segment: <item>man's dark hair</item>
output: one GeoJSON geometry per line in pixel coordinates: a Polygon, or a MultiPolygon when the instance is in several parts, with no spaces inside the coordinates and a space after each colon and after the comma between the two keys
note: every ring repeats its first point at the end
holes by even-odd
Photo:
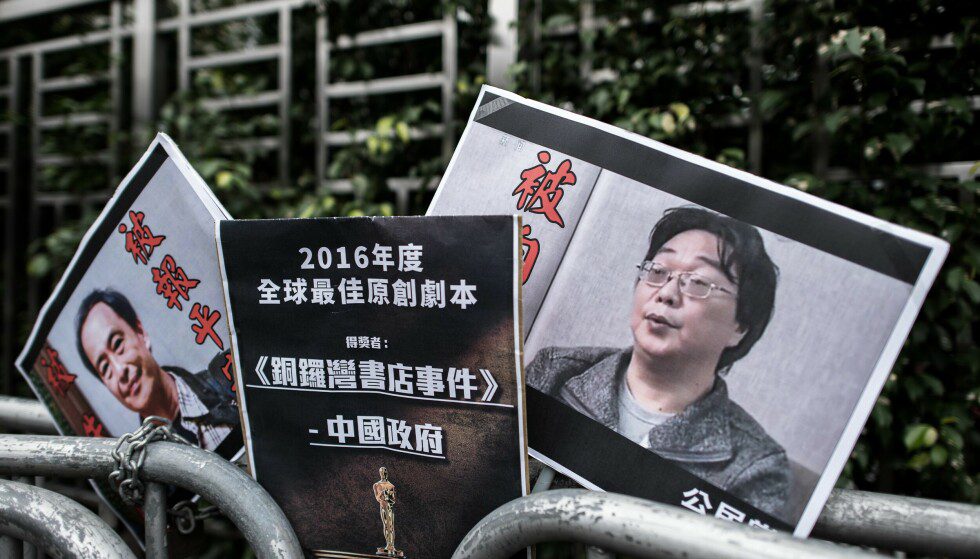
{"type": "Polygon", "coordinates": [[[93,307],[101,302],[108,306],[134,330],[139,330],[139,320],[135,310],[127,298],[117,291],[110,289],[103,289],[93,291],[83,299],[79,306],[75,323],[77,348],[83,363],[92,373],[101,378],[88,358],[82,345],[81,330],[93,307]]]}
{"type": "Polygon", "coordinates": [[[667,210],[652,230],[645,260],[652,260],[664,244],[679,234],[689,230],[703,230],[718,237],[718,250],[722,273],[738,287],[736,311],[736,321],[746,332],[738,345],[723,350],[715,372],[725,372],[736,361],[747,354],[764,332],[772,316],[777,281],[778,269],[767,253],[761,236],[755,227],[732,218],[694,207],[680,207],[667,210]]]}

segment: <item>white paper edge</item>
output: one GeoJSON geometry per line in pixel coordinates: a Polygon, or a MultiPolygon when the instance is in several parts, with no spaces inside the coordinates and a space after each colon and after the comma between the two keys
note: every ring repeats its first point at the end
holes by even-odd
{"type": "Polygon", "coordinates": [[[513,280],[512,300],[513,304],[514,342],[515,370],[515,376],[517,387],[517,399],[515,405],[518,412],[518,446],[520,455],[521,485],[521,495],[526,496],[529,492],[528,462],[527,455],[527,440],[525,431],[526,409],[525,383],[523,375],[523,364],[522,351],[523,343],[521,331],[521,316],[522,260],[518,257],[522,249],[521,244],[520,217],[513,214],[511,223],[513,231],[513,246],[512,251],[514,263],[512,272],[513,280]]]}
{"type": "Polygon", "coordinates": [[[244,387],[245,387],[237,338],[237,332],[234,323],[229,287],[225,265],[223,247],[221,242],[220,229],[221,221],[215,221],[215,241],[217,246],[219,266],[225,302],[227,320],[230,332],[232,353],[235,367],[236,385],[238,389],[238,397],[243,424],[244,450],[248,453],[249,471],[253,479],[258,480],[253,451],[250,426],[244,387]]]}

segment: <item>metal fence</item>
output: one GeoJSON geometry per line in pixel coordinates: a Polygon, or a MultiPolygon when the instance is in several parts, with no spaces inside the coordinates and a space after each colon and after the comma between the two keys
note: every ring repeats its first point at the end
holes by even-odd
{"type": "MultiPolygon", "coordinates": [[[[582,51],[578,77],[583,83],[594,84],[617,80],[619,76],[613,68],[593,67],[594,48],[592,42],[586,38],[594,35],[596,29],[613,24],[624,28],[664,21],[667,17],[698,18],[709,16],[724,17],[743,22],[749,36],[744,57],[746,82],[738,84],[752,101],[746,109],[717,120],[714,124],[716,128],[744,130],[745,137],[747,170],[757,174],[762,171],[763,147],[763,120],[758,102],[763,86],[762,72],[765,61],[761,37],[765,0],[738,0],[679,3],[671,6],[645,9],[639,21],[622,20],[615,15],[600,15],[596,13],[596,0],[589,0],[568,4],[577,11],[564,13],[575,21],[561,26],[548,28],[544,25],[543,0],[527,0],[529,17],[520,23],[525,27],[528,43],[525,47],[531,68],[530,82],[533,91],[553,90],[553,84],[545,84],[542,77],[539,54],[543,45],[556,41],[571,41],[582,51]]],[[[923,172],[934,176],[964,181],[976,175],[975,161],[940,161],[918,167],[923,172]]],[[[815,162],[822,162],[824,168],[815,171],[828,180],[843,181],[855,178],[854,172],[846,168],[829,166],[830,150],[829,138],[823,138],[816,146],[815,162]]],[[[932,36],[929,47],[933,52],[954,48],[951,34],[932,36]]],[[[973,111],[980,111],[980,95],[972,95],[967,98],[973,111]]],[[[919,113],[926,105],[926,101],[918,100],[911,104],[911,109],[919,113]]],[[[952,96],[958,92],[948,92],[952,96]]]]}
{"type": "MultiPolygon", "coordinates": [[[[95,211],[109,197],[128,158],[119,134],[142,130],[154,121],[163,95],[191,88],[196,74],[213,69],[247,68],[267,62],[269,89],[205,100],[203,106],[230,114],[260,110],[276,116],[276,131],[227,140],[226,147],[273,156],[275,172],[269,184],[289,185],[297,178],[289,157],[299,132],[289,112],[295,101],[293,86],[297,72],[315,75],[314,107],[309,107],[314,136],[314,182],[337,194],[351,194],[355,188],[350,180],[327,178],[331,151],[365,140],[373,131],[365,129],[334,131],[334,105],[339,100],[361,97],[397,96],[406,92],[430,92],[441,108],[441,121],[409,130],[412,140],[440,142],[443,158],[448,158],[459,130],[454,121],[459,42],[456,13],[444,13],[442,18],[330,37],[326,4],[321,0],[262,0],[204,3],[226,6],[197,11],[192,0],[5,0],[0,3],[0,25],[16,25],[21,17],[56,17],[84,5],[104,14],[102,26],[91,32],[14,46],[0,51],[0,108],[7,116],[0,123],[0,228],[4,233],[0,256],[3,291],[0,301],[4,329],[0,335],[0,391],[9,393],[14,380],[12,363],[26,324],[31,323],[52,285],[27,277],[25,247],[88,211],[95,211]],[[385,45],[394,52],[411,41],[441,38],[442,56],[440,71],[347,82],[330,79],[331,62],[355,56],[359,50],[385,45]],[[277,31],[276,39],[216,52],[201,52],[209,29],[259,19],[272,20],[277,31]],[[53,190],[43,179],[55,169],[81,165],[102,177],[104,187],[86,193],[62,186],[53,190]],[[96,128],[99,141],[85,146],[84,154],[49,151],[47,138],[96,128]],[[64,72],[64,65],[51,62],[87,50],[98,49],[105,54],[103,66],[64,72]],[[295,12],[316,8],[315,45],[296,45],[295,12]],[[105,98],[103,105],[52,112],[52,97],[105,98]],[[314,68],[296,68],[295,48],[315,49],[314,68]],[[176,44],[174,60],[169,60],[170,44],[176,44]]],[[[584,39],[605,25],[645,25],[671,17],[721,17],[744,23],[748,31],[742,88],[753,101],[760,97],[764,59],[759,33],[764,16],[762,0],[742,0],[694,2],[644,10],[638,22],[624,21],[615,14],[598,14],[594,0],[564,5],[573,23],[555,28],[544,28],[543,0],[488,0],[487,12],[494,17],[492,42],[488,45],[487,72],[491,84],[508,85],[508,70],[518,59],[518,23],[526,30],[522,56],[531,68],[531,89],[552,88],[542,82],[538,54],[548,42],[568,41],[582,51],[578,79],[591,85],[617,79],[614,69],[596,66],[592,42],[584,39]],[[519,6],[527,16],[518,22],[519,6]]],[[[759,173],[763,156],[763,121],[755,100],[746,109],[716,120],[715,126],[744,134],[747,169],[759,173]]],[[[436,187],[438,176],[426,181],[402,176],[386,178],[386,185],[401,213],[407,210],[411,193],[436,187]]],[[[971,177],[972,161],[941,161],[921,166],[922,172],[963,181],[971,177]]],[[[854,176],[849,170],[829,165],[829,141],[818,142],[815,157],[825,178],[844,181],[854,176]]],[[[930,48],[938,51],[954,47],[949,36],[933,37],[930,48]]],[[[980,96],[969,97],[973,110],[980,110],[980,96]]],[[[921,110],[925,102],[912,103],[921,110]]]]}
{"type": "MultiPolygon", "coordinates": [[[[533,495],[507,503],[481,520],[459,544],[454,559],[492,559],[509,557],[532,544],[551,542],[577,542],[589,545],[588,557],[610,557],[612,552],[638,557],[742,558],[794,556],[835,558],[875,556],[857,547],[831,544],[820,539],[880,549],[952,557],[975,557],[980,545],[980,506],[836,489],[820,517],[809,540],[696,515],[678,508],[628,496],[573,489],[541,491],[550,479],[547,468],[533,495]]],[[[302,557],[302,552],[287,519],[265,491],[241,470],[213,453],[184,444],[127,437],[119,439],[0,434],[0,475],[30,476],[27,480],[44,477],[110,479],[132,447],[140,446],[146,454],[142,466],[133,471],[143,486],[147,557],[166,557],[168,517],[162,484],[178,485],[198,494],[224,512],[240,530],[259,557],[302,557]]],[[[0,552],[9,557],[18,553],[16,539],[54,556],[133,557],[116,532],[84,507],[63,496],[24,483],[0,480],[0,535],[0,552]]],[[[0,429],[49,431],[54,427],[46,411],[38,401],[0,398],[0,429]]]]}
{"type": "MultiPolygon", "coordinates": [[[[316,37],[316,81],[318,119],[316,171],[317,183],[326,185],[333,193],[352,194],[353,186],[350,180],[327,180],[326,167],[330,148],[364,142],[374,131],[365,129],[339,132],[330,132],[330,104],[332,100],[360,96],[376,96],[424,90],[437,90],[440,96],[441,123],[408,129],[408,137],[413,141],[433,139],[441,140],[443,159],[448,162],[455,144],[454,109],[455,86],[457,78],[457,24],[455,11],[448,11],[441,19],[361,32],[354,35],[344,35],[330,41],[327,30],[327,16],[321,13],[317,20],[316,37]],[[331,82],[329,72],[331,57],[342,56],[351,49],[387,45],[393,48],[400,44],[427,38],[440,38],[442,43],[442,68],[440,72],[404,75],[352,82],[331,82]]],[[[410,193],[426,187],[432,191],[438,183],[438,177],[428,181],[407,177],[388,177],[386,187],[396,194],[396,204],[400,213],[406,210],[410,193]]]]}
{"type": "MultiPolygon", "coordinates": [[[[169,81],[177,92],[190,89],[198,72],[267,62],[273,69],[268,90],[205,100],[204,106],[224,112],[263,110],[277,115],[276,132],[235,140],[230,147],[273,154],[275,162],[274,184],[287,185],[296,178],[288,158],[297,134],[289,112],[295,100],[293,86],[296,71],[316,75],[314,123],[316,183],[342,195],[354,191],[351,182],[326,177],[332,151],[366,139],[371,130],[333,131],[335,101],[354,97],[396,95],[411,91],[430,92],[440,105],[441,121],[409,130],[413,140],[439,142],[444,157],[451,152],[458,128],[454,120],[459,41],[456,14],[446,13],[439,19],[330,37],[328,15],[322,8],[316,13],[315,69],[295,67],[295,12],[319,3],[309,0],[255,0],[207,10],[194,10],[191,0],[172,0],[175,12],[159,17],[157,0],[5,0],[0,3],[0,25],[14,25],[21,17],[56,16],[85,5],[104,10],[104,26],[85,34],[59,37],[0,50],[0,165],[0,275],[3,283],[0,298],[0,392],[10,393],[16,378],[12,366],[23,331],[34,319],[51,286],[27,277],[25,247],[88,211],[98,210],[117,183],[126,157],[120,133],[137,130],[153,122],[169,81]],[[427,39],[441,39],[442,57],[440,71],[349,82],[331,80],[330,63],[361,49],[427,39]],[[210,27],[256,18],[274,18],[278,34],[275,41],[218,52],[199,53],[200,33],[210,27]],[[82,164],[102,178],[100,187],[88,192],[51,188],[44,180],[49,170],[82,164]],[[103,133],[84,153],[60,153],[49,149],[48,138],[94,127],[103,133]],[[67,69],[61,60],[89,48],[105,53],[105,64],[97,68],[67,69]],[[61,110],[52,100],[62,96],[105,99],[105,103],[88,105],[82,110],[61,110]],[[177,45],[173,63],[160,63],[171,41],[177,45]]],[[[962,528],[977,526],[976,511],[911,500],[885,507],[876,496],[837,493],[824,514],[839,514],[837,529],[818,523],[816,535],[866,545],[885,545],[867,535],[886,525],[894,527],[891,542],[904,550],[965,555],[980,546],[962,528]],[[894,513],[886,521],[868,512],[888,509],[894,513]],[[955,533],[961,548],[943,538],[955,533]],[[943,546],[923,548],[924,543],[943,542],[943,546]],[[916,523],[923,514],[931,520],[916,523]]],[[[544,32],[542,0],[488,0],[488,12],[498,18],[494,23],[495,40],[488,48],[487,70],[490,83],[507,85],[507,70],[517,59],[517,8],[522,5],[531,16],[518,23],[528,28],[532,86],[544,87],[533,55],[541,45],[554,40],[576,41],[611,20],[596,11],[594,0],[572,3],[574,24],[544,32]]],[[[697,2],[669,7],[671,16],[694,17],[716,13],[746,21],[749,32],[744,89],[755,99],[762,86],[759,25],[763,17],[762,0],[737,0],[726,2],[697,2]]],[[[757,172],[762,168],[764,126],[755,104],[725,119],[721,125],[744,133],[748,169],[757,172]]],[[[403,212],[412,192],[436,186],[438,178],[426,183],[409,177],[390,177],[386,184],[403,212]]],[[[616,79],[614,70],[596,67],[589,53],[591,43],[583,40],[579,78],[590,84],[616,79]]],[[[922,172],[963,181],[971,177],[972,161],[941,161],[921,167],[922,172]]],[[[853,176],[847,169],[831,167],[826,143],[815,159],[823,161],[825,178],[845,181],[853,176]]],[[[930,42],[933,50],[952,48],[949,36],[937,36],[930,42]]],[[[28,431],[41,432],[46,419],[38,416],[24,424],[28,431]]],[[[646,22],[664,15],[650,9],[642,15],[646,22]]],[[[969,98],[973,111],[980,110],[980,95],[969,98]]],[[[0,410],[16,404],[0,401],[0,410]]]]}
{"type": "MultiPolygon", "coordinates": [[[[155,559],[167,557],[167,538],[168,513],[164,485],[172,485],[190,490],[218,508],[236,525],[259,558],[302,557],[297,538],[284,514],[268,493],[243,471],[214,453],[184,444],[162,441],[145,444],[145,454],[138,469],[139,480],[146,486],[141,504],[145,519],[147,556],[155,559]]],[[[47,492],[8,483],[0,486],[0,533],[29,541],[55,556],[110,556],[117,547],[106,533],[112,531],[100,520],[94,529],[90,516],[76,514],[81,507],[71,505],[47,492]],[[95,544],[106,547],[74,555],[70,553],[72,546],[84,546],[90,533],[99,537],[95,544]],[[34,507],[28,503],[44,503],[34,507]]],[[[1,435],[0,440],[0,474],[105,480],[120,467],[116,454],[120,439],[106,438],[58,437],[31,435],[1,435]]],[[[140,442],[124,443],[124,451],[140,442]]]]}

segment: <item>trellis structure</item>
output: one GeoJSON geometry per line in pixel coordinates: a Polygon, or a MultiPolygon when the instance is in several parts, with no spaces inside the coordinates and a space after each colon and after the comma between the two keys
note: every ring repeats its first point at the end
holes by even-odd
{"type": "MultiPolygon", "coordinates": [[[[437,124],[411,128],[408,135],[411,140],[441,139],[443,159],[448,161],[454,147],[454,94],[457,75],[457,25],[455,12],[443,14],[441,19],[361,32],[351,36],[341,36],[332,42],[328,36],[327,14],[320,14],[317,23],[316,92],[318,119],[316,174],[318,184],[325,184],[332,192],[348,194],[354,190],[350,180],[327,180],[326,167],[330,148],[364,142],[374,131],[365,129],[340,132],[330,132],[330,102],[335,99],[359,96],[373,96],[416,91],[435,90],[439,93],[442,121],[437,124]],[[405,75],[353,82],[331,82],[329,72],[331,56],[341,56],[350,49],[383,45],[393,46],[427,38],[440,38],[442,43],[442,70],[438,72],[405,75]]],[[[422,188],[434,189],[438,182],[438,177],[428,181],[407,177],[388,177],[386,186],[396,194],[397,209],[403,214],[407,209],[409,194],[422,188]]]]}
{"type": "MultiPolygon", "coordinates": [[[[763,87],[762,70],[765,59],[760,32],[764,21],[765,0],[736,0],[681,3],[659,10],[652,7],[644,10],[640,21],[630,21],[596,13],[596,0],[584,0],[578,3],[576,13],[566,13],[574,22],[564,25],[546,29],[543,21],[545,0],[523,0],[529,17],[521,22],[528,40],[522,47],[530,67],[530,83],[532,90],[536,92],[555,89],[542,81],[540,56],[542,46],[551,41],[570,40],[577,45],[581,52],[578,78],[584,83],[595,84],[616,80],[620,77],[612,68],[594,67],[594,52],[592,42],[586,39],[598,29],[611,23],[626,28],[636,25],[648,25],[672,17],[691,18],[709,16],[722,16],[743,21],[749,32],[744,58],[748,83],[739,84],[746,93],[751,102],[746,110],[731,114],[713,123],[715,128],[743,129],[746,137],[746,168],[757,175],[762,171],[763,147],[763,121],[758,101],[763,87]]],[[[964,181],[975,175],[975,161],[941,161],[917,167],[923,172],[933,176],[964,181]]],[[[827,166],[817,170],[825,179],[839,181],[855,179],[855,174],[848,168],[827,166]]],[[[929,50],[938,51],[955,47],[950,34],[931,37],[929,50]]],[[[825,138],[816,143],[815,161],[829,162],[830,142],[825,138]]],[[[972,111],[980,111],[980,94],[968,97],[972,111]]],[[[923,99],[912,103],[910,109],[920,113],[927,104],[923,99]]],[[[499,0],[490,4],[509,4],[499,0]]]]}
{"type": "MultiPolygon", "coordinates": [[[[330,100],[345,98],[394,95],[410,91],[431,91],[441,106],[441,122],[410,130],[410,139],[441,142],[441,152],[447,160],[454,146],[456,128],[453,122],[457,73],[457,26],[454,12],[431,21],[365,31],[350,36],[327,37],[327,16],[321,5],[317,21],[316,69],[296,68],[294,62],[294,12],[316,4],[310,0],[254,0],[205,11],[194,11],[191,0],[171,0],[175,13],[158,17],[156,0],[13,0],[0,3],[0,24],[11,24],[21,17],[54,16],[83,5],[106,8],[105,28],[80,35],[61,37],[0,50],[0,110],[7,115],[0,123],[0,167],[0,230],[4,231],[0,257],[3,329],[0,338],[0,392],[9,394],[16,378],[13,367],[20,332],[14,325],[32,322],[52,286],[26,276],[26,246],[86,213],[98,210],[118,183],[127,148],[118,142],[122,132],[132,132],[135,138],[155,121],[162,86],[174,81],[176,91],[191,90],[196,72],[219,68],[240,68],[264,62],[274,66],[269,82],[276,84],[264,90],[202,100],[202,107],[231,114],[240,111],[266,111],[277,116],[277,132],[227,140],[225,146],[245,152],[275,154],[275,178],[264,186],[289,186],[295,177],[289,163],[294,137],[290,116],[295,72],[315,73],[316,182],[341,195],[354,193],[349,180],[328,180],[325,171],[331,149],[363,141],[372,131],[330,132],[330,100]],[[343,57],[359,48],[380,45],[398,45],[425,38],[441,38],[443,58],[438,72],[352,82],[331,82],[328,71],[331,58],[343,57]],[[257,18],[274,18],[278,33],[274,42],[244,45],[238,49],[207,53],[195,52],[201,30],[257,18]],[[103,187],[90,191],[48,189],[42,179],[51,169],[82,165],[106,176],[103,187]],[[92,128],[100,130],[106,142],[75,154],[45,151],[47,136],[92,128]],[[106,66],[66,75],[50,70],[49,57],[77,54],[85,49],[104,49],[106,66]],[[81,97],[105,94],[109,102],[104,109],[57,114],[48,113],[49,96],[62,94],[81,97]],[[165,47],[176,42],[174,62],[167,61],[165,47]]],[[[428,181],[407,177],[390,177],[386,182],[401,212],[407,211],[410,194],[422,188],[434,189],[439,177],[428,181]]]]}

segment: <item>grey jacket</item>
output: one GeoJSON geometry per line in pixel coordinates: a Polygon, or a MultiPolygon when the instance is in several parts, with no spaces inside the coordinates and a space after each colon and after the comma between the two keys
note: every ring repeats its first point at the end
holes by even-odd
{"type": "MultiPolygon", "coordinates": [[[[718,376],[711,391],[701,399],[649,432],[650,450],[777,518],[784,519],[791,478],[790,466],[785,452],[747,412],[729,398],[725,381],[718,376]]],[[[583,347],[573,348],[550,347],[540,351],[527,369],[528,384],[549,395],[558,398],[573,408],[614,430],[618,428],[619,390],[633,349],[583,347]]]]}

